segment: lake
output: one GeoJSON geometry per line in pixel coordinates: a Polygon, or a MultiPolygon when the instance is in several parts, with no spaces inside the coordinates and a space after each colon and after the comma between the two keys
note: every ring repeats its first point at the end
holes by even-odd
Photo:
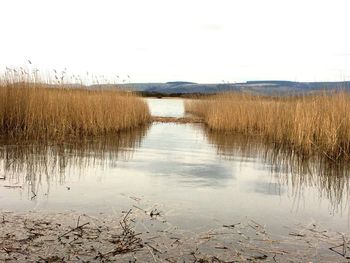
{"type": "MultiPolygon", "coordinates": [[[[199,232],[227,224],[231,224],[249,218],[261,223],[274,233],[283,235],[289,231],[285,226],[315,222],[335,231],[349,232],[349,181],[348,170],[343,166],[328,165],[316,159],[302,162],[291,153],[278,150],[255,139],[217,133],[207,130],[203,124],[152,123],[153,125],[130,132],[121,133],[110,138],[100,138],[57,145],[19,145],[7,142],[2,144],[0,153],[0,207],[2,211],[8,210],[22,212],[32,210],[50,212],[71,210],[94,214],[105,213],[114,213],[135,206],[145,205],[154,206],[166,216],[168,221],[182,229],[199,232]]],[[[180,117],[184,115],[183,99],[155,99],[147,99],[152,115],[161,116],[180,117]]]]}

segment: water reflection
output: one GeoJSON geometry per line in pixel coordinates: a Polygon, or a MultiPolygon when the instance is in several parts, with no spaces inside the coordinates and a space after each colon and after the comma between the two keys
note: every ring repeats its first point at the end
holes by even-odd
{"type": "Polygon", "coordinates": [[[144,126],[134,130],[121,132],[116,135],[90,139],[72,141],[59,144],[51,143],[16,142],[12,140],[2,140],[0,150],[0,177],[5,183],[5,187],[12,188],[20,187],[27,188],[29,193],[33,197],[37,196],[38,188],[44,183],[47,185],[46,194],[48,194],[51,182],[55,182],[64,185],[66,177],[70,175],[71,170],[77,171],[79,174],[83,174],[84,169],[89,169],[94,166],[107,167],[115,167],[117,164],[117,160],[127,160],[131,158],[135,149],[139,147],[143,138],[146,134],[149,127],[144,126]]]}
{"type": "Polygon", "coordinates": [[[348,199],[350,191],[350,164],[345,162],[340,162],[336,163],[325,156],[314,156],[307,158],[299,156],[295,152],[272,143],[268,143],[258,138],[247,137],[245,136],[228,134],[214,131],[204,128],[205,135],[209,142],[214,145],[219,155],[224,158],[239,161],[264,163],[265,169],[267,165],[275,181],[269,184],[257,182],[253,191],[271,195],[278,195],[284,193],[283,185],[290,186],[292,196],[297,199],[303,196],[307,192],[307,188],[314,188],[318,190],[319,199],[325,198],[329,199],[335,212],[348,206],[348,199]]]}
{"type": "MultiPolygon", "coordinates": [[[[142,167],[139,168],[151,175],[154,176],[166,178],[170,178],[177,177],[177,182],[183,184],[184,187],[214,187],[226,187],[230,180],[234,180],[234,174],[232,174],[232,169],[230,169],[229,165],[217,164],[210,162],[203,164],[178,161],[159,161],[155,164],[152,160],[149,164],[141,163],[142,167]]],[[[173,155],[173,152],[168,153],[173,155]]]]}

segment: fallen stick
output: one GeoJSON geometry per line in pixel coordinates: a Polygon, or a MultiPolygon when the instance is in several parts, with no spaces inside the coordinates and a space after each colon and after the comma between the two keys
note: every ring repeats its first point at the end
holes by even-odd
{"type": "Polygon", "coordinates": [[[86,223],[85,223],[70,230],[63,234],[58,237],[58,239],[59,239],[76,230],[81,229],[86,225],[91,224],[88,222],[86,223]]]}
{"type": "Polygon", "coordinates": [[[146,242],[145,241],[145,245],[153,249],[153,251],[155,251],[161,254],[163,253],[158,249],[146,242]]]}

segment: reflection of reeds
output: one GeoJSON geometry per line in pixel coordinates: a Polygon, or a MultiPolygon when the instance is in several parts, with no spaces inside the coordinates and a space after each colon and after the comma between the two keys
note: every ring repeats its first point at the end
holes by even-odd
{"type": "Polygon", "coordinates": [[[258,135],[270,141],[287,146],[301,154],[307,156],[317,153],[321,153],[334,161],[341,158],[349,159],[350,155],[350,95],[345,92],[340,92],[336,93],[322,93],[314,95],[295,97],[283,97],[279,98],[250,95],[242,93],[231,93],[216,95],[203,100],[192,100],[185,103],[186,111],[194,113],[203,117],[209,128],[214,130],[251,135],[258,135]]]}
{"type": "Polygon", "coordinates": [[[32,143],[27,141],[23,143],[20,141],[1,141],[0,156],[0,171],[4,172],[5,180],[11,185],[28,185],[32,193],[36,193],[38,186],[44,183],[49,186],[53,180],[61,184],[65,182],[65,178],[67,171],[71,169],[80,174],[85,168],[97,166],[103,167],[110,165],[115,165],[118,159],[129,159],[133,153],[133,150],[139,146],[148,129],[146,125],[129,131],[123,131],[111,136],[95,137],[83,140],[71,140],[61,144],[32,143]]]}
{"type": "Polygon", "coordinates": [[[257,158],[270,166],[272,175],[277,179],[279,183],[290,186],[295,197],[300,197],[306,187],[315,187],[319,192],[320,197],[325,197],[329,199],[334,209],[345,207],[349,204],[343,202],[348,200],[350,193],[350,164],[346,161],[335,163],[323,155],[314,155],[307,158],[285,148],[279,144],[267,142],[260,137],[246,136],[238,134],[234,135],[212,130],[207,128],[205,132],[208,141],[216,147],[219,154],[226,158],[242,158],[248,160],[252,158],[257,158]]]}
{"type": "Polygon", "coordinates": [[[11,70],[11,75],[6,75],[0,78],[0,136],[11,136],[16,138],[35,139],[51,139],[60,140],[73,137],[76,138],[95,135],[103,135],[117,132],[121,130],[130,129],[149,122],[150,116],[147,103],[132,93],[123,91],[101,90],[89,90],[81,86],[73,88],[62,84],[63,78],[58,84],[52,85],[49,83],[40,81],[36,76],[26,76],[23,72],[11,70]]]}

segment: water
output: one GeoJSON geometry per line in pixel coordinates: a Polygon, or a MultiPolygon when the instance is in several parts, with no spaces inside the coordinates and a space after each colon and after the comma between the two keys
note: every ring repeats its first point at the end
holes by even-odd
{"type": "MultiPolygon", "coordinates": [[[[286,152],[280,152],[256,140],[234,137],[208,131],[203,125],[193,124],[156,123],[151,126],[129,133],[124,133],[114,137],[56,146],[41,146],[29,145],[25,146],[3,145],[0,151],[0,177],[6,177],[0,181],[0,210],[23,211],[33,210],[42,211],[60,211],[73,210],[96,214],[101,213],[114,213],[134,206],[156,205],[170,221],[181,228],[193,231],[201,231],[238,222],[246,218],[253,219],[265,225],[275,233],[284,234],[289,231],[284,227],[302,223],[316,222],[336,231],[349,232],[349,178],[347,170],[343,167],[330,167],[316,159],[301,163],[293,155],[286,152]]],[[[153,115],[180,117],[184,114],[182,99],[147,99],[153,115]]]]}
{"type": "Polygon", "coordinates": [[[184,114],[183,99],[174,98],[166,99],[148,98],[147,100],[150,106],[151,115],[153,116],[170,117],[180,117],[184,116],[184,114]]]}

